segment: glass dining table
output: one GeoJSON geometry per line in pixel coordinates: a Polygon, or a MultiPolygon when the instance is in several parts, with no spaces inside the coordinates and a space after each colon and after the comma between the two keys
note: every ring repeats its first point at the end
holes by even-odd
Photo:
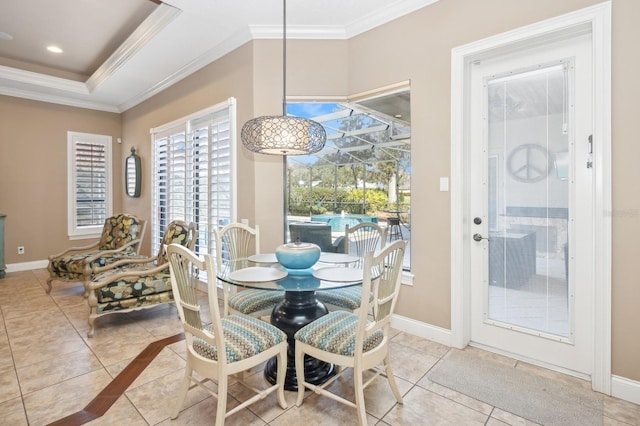
{"type": "MultiPolygon", "coordinates": [[[[217,278],[229,284],[240,287],[273,291],[284,291],[283,300],[275,306],[271,314],[271,323],[286,333],[288,340],[288,356],[285,389],[297,391],[297,383],[295,367],[295,345],[294,334],[301,328],[318,318],[328,313],[326,306],[317,300],[316,291],[321,290],[325,291],[362,285],[363,274],[361,269],[344,267],[356,261],[357,257],[345,254],[329,253],[322,253],[320,261],[311,268],[302,271],[288,270],[278,263],[273,254],[263,254],[227,262],[217,273],[217,278]]],[[[306,355],[305,360],[305,377],[307,382],[318,385],[323,383],[335,374],[334,365],[320,361],[306,355]]],[[[264,373],[266,380],[275,385],[277,372],[277,363],[274,357],[265,366],[264,373]]]]}

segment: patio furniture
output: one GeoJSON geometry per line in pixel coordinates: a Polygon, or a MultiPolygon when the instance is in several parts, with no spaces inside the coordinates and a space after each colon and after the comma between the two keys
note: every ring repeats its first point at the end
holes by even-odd
{"type": "Polygon", "coordinates": [[[177,220],[169,223],[165,230],[158,254],[154,257],[130,258],[125,258],[104,267],[93,267],[93,277],[86,287],[89,293],[87,301],[90,309],[88,337],[93,337],[95,319],[104,315],[118,313],[126,313],[154,306],[160,304],[173,302],[173,296],[168,265],[165,250],[169,244],[178,244],[193,249],[198,235],[196,224],[177,220]]]}
{"type": "Polygon", "coordinates": [[[326,223],[312,222],[298,222],[289,224],[290,239],[293,243],[297,241],[317,244],[323,252],[333,252],[344,253],[346,249],[344,243],[343,237],[339,237],[334,241],[332,241],[332,229],[330,225],[326,223]]]}
{"type": "Polygon", "coordinates": [[[278,404],[285,410],[287,406],[284,395],[284,385],[286,365],[287,339],[284,333],[272,325],[250,316],[242,314],[237,314],[221,317],[216,290],[216,261],[209,254],[202,259],[190,250],[179,245],[171,244],[167,250],[170,267],[172,286],[180,318],[184,329],[186,348],[186,364],[184,378],[171,415],[172,420],[177,418],[190,389],[199,386],[217,399],[215,424],[221,426],[229,416],[264,398],[272,392],[276,392],[278,404]],[[278,360],[277,382],[263,391],[242,381],[242,373],[265,362],[274,357],[278,360]],[[227,412],[227,397],[230,378],[257,393],[227,412]],[[208,307],[211,323],[201,316],[206,311],[199,301],[198,294],[198,282],[195,269],[201,272],[206,271],[208,279],[208,307]],[[218,386],[215,391],[204,384],[214,380],[218,386]]]}
{"type": "Polygon", "coordinates": [[[390,240],[398,239],[402,240],[404,239],[402,234],[400,218],[398,217],[387,217],[387,223],[388,235],[390,240]]]}
{"type": "Polygon", "coordinates": [[[138,256],[146,227],[146,221],[129,214],[120,214],[106,219],[103,228],[100,240],[90,245],[79,247],[72,247],[62,252],[49,256],[48,270],[50,275],[46,282],[47,286],[46,293],[50,293],[52,289],[52,281],[56,280],[69,282],[82,281],[85,288],[85,298],[88,294],[87,284],[92,277],[92,270],[94,266],[101,267],[127,257],[138,256]]]}
{"type": "Polygon", "coordinates": [[[390,362],[390,324],[400,290],[402,265],[406,242],[396,240],[377,253],[368,252],[364,260],[364,277],[362,288],[361,310],[357,313],[338,311],[331,312],[295,332],[295,362],[298,380],[297,407],[303,403],[305,388],[357,409],[359,424],[366,425],[367,421],[365,406],[364,389],[383,371],[377,370],[375,376],[363,383],[364,372],[381,364],[384,364],[384,374],[397,401],[403,403],[402,397],[394,378],[390,362]],[[336,375],[323,384],[316,385],[304,380],[305,355],[342,367],[336,375]],[[353,386],[355,394],[355,403],[348,400],[327,390],[336,379],[344,374],[348,367],[353,369],[353,386]],[[373,302],[369,302],[368,294],[373,294],[373,302]],[[373,318],[369,320],[369,311],[373,311],[373,318]],[[374,270],[379,277],[373,278],[374,270]]]}

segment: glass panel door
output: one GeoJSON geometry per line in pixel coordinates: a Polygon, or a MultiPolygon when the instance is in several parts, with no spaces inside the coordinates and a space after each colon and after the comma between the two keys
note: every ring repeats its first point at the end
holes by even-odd
{"type": "Polygon", "coordinates": [[[511,328],[531,330],[535,332],[568,338],[570,333],[570,314],[568,268],[569,220],[570,216],[569,173],[568,76],[571,63],[567,61],[491,77],[485,79],[487,134],[487,208],[489,232],[488,251],[488,305],[486,321],[511,328]]]}

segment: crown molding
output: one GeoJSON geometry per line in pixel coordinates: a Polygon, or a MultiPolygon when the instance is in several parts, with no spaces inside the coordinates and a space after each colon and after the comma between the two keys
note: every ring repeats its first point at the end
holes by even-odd
{"type": "MultiPolygon", "coordinates": [[[[122,112],[144,101],[166,89],[212,62],[253,39],[278,39],[282,37],[282,26],[250,26],[238,32],[183,67],[147,89],[118,104],[88,101],[80,98],[92,95],[96,89],[111,78],[148,43],[181,14],[183,9],[175,6],[182,6],[181,0],[167,0],[161,4],[125,42],[96,71],[86,82],[81,82],[18,69],[0,65],[0,94],[65,105],[111,112],[122,112]],[[38,88],[49,89],[69,94],[52,95],[39,92],[38,88]],[[32,89],[19,88],[21,85],[34,87],[32,89]],[[9,85],[2,83],[4,79],[9,85]]],[[[324,39],[345,40],[429,5],[440,0],[396,0],[380,10],[368,14],[344,26],[287,26],[287,37],[294,39],[324,39]]],[[[185,12],[194,7],[192,3],[185,2],[185,12]]]]}
{"type": "Polygon", "coordinates": [[[0,80],[6,79],[15,82],[36,86],[80,94],[90,94],[85,83],[62,78],[29,71],[27,71],[0,65],[0,80]]]}
{"type": "Polygon", "coordinates": [[[179,9],[169,6],[162,3],[143,22],[125,41],[94,73],[86,82],[88,89],[92,92],[100,85],[110,78],[114,74],[131,58],[137,53],[163,29],[183,12],[179,9]]]}
{"type": "Polygon", "coordinates": [[[251,32],[243,30],[226,39],[224,42],[219,44],[177,71],[154,85],[148,89],[134,96],[117,107],[121,111],[125,111],[148,99],[173,85],[204,67],[248,42],[252,40],[251,32]]]}
{"type": "Polygon", "coordinates": [[[117,113],[123,112],[116,107],[116,106],[108,104],[76,99],[69,96],[62,96],[46,94],[36,91],[2,87],[0,85],[0,95],[2,95],[50,103],[87,109],[117,113]]]}
{"type": "Polygon", "coordinates": [[[350,38],[411,13],[417,10],[430,5],[440,0],[405,0],[403,1],[397,1],[390,4],[385,7],[365,15],[361,18],[346,25],[345,30],[348,38],[350,38]]]}

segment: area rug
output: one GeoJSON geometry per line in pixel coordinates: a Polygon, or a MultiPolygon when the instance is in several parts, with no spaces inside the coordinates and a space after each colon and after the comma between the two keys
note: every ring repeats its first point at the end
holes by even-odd
{"type": "Polygon", "coordinates": [[[432,369],[428,376],[431,381],[521,417],[542,425],[556,426],[583,425],[603,425],[603,399],[597,393],[565,384],[561,382],[511,367],[496,361],[475,355],[470,351],[452,351],[432,369]]]}

